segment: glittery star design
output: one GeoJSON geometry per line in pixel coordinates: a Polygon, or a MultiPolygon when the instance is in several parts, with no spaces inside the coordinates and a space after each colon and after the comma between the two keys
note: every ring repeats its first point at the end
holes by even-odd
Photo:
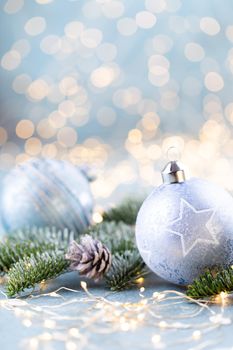
{"type": "Polygon", "coordinates": [[[144,259],[147,263],[150,263],[151,255],[151,249],[149,249],[149,245],[147,241],[146,242],[145,238],[142,244],[142,249],[141,247],[140,252],[144,259]]]}
{"type": "Polygon", "coordinates": [[[170,223],[169,224],[168,231],[180,237],[183,255],[184,257],[199,243],[218,244],[218,241],[215,236],[213,228],[211,226],[211,222],[215,212],[213,209],[196,210],[193,206],[183,199],[181,199],[181,203],[179,217],[170,223]]]}

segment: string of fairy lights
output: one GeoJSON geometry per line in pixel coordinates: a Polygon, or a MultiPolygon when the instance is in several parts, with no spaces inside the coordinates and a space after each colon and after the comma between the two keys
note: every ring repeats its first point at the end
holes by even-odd
{"type": "Polygon", "coordinates": [[[153,292],[150,296],[146,296],[146,290],[143,286],[143,277],[138,282],[139,287],[136,301],[127,300],[122,302],[112,300],[114,295],[111,291],[104,296],[93,295],[88,289],[86,282],[81,281],[81,291],[63,287],[48,293],[42,291],[47,288],[43,283],[39,294],[32,294],[25,299],[1,299],[0,306],[15,314],[19,318],[23,326],[28,328],[35,327],[39,330],[37,335],[22,339],[21,345],[31,350],[44,349],[52,349],[59,341],[67,350],[86,349],[84,348],[98,349],[100,339],[103,344],[111,336],[111,341],[127,332],[128,337],[132,334],[142,334],[146,326],[148,332],[142,337],[145,348],[159,349],[168,348],[181,348],[190,346],[192,340],[192,350],[203,349],[220,345],[223,339],[222,329],[227,326],[232,325],[233,319],[225,314],[225,306],[231,302],[231,295],[223,292],[211,300],[195,300],[176,290],[165,290],[161,292],[153,292]],[[182,332],[182,336],[177,337],[177,331],[182,332]]]}

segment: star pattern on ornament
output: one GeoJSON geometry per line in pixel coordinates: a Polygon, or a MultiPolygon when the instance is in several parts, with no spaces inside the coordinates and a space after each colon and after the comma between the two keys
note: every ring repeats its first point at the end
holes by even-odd
{"type": "Polygon", "coordinates": [[[181,241],[183,256],[184,257],[189,254],[192,249],[199,243],[218,244],[213,227],[211,227],[211,222],[213,217],[215,213],[215,209],[205,209],[199,210],[195,209],[192,205],[182,198],[181,201],[179,217],[170,223],[168,227],[167,226],[168,231],[180,237],[181,241]]]}
{"type": "Polygon", "coordinates": [[[141,255],[142,255],[144,260],[149,264],[151,260],[151,249],[149,249],[149,245],[147,241],[147,240],[144,239],[142,243],[142,248],[140,250],[141,255]]]}

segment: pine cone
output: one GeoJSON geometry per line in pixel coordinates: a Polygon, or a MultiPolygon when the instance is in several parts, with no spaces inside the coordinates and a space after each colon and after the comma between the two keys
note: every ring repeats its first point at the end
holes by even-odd
{"type": "Polygon", "coordinates": [[[90,235],[86,235],[81,238],[81,242],[79,245],[75,240],[70,243],[69,249],[66,255],[66,258],[71,261],[70,269],[78,271],[80,275],[83,275],[96,281],[100,280],[103,276],[109,269],[111,264],[111,254],[107,247],[97,240],[92,238],[90,235]]]}

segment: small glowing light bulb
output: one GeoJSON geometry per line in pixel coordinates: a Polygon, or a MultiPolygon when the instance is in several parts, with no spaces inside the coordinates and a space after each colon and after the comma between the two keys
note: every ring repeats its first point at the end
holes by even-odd
{"type": "Polygon", "coordinates": [[[192,337],[195,341],[196,340],[200,339],[201,335],[201,331],[199,330],[197,330],[193,332],[192,337]]]}

